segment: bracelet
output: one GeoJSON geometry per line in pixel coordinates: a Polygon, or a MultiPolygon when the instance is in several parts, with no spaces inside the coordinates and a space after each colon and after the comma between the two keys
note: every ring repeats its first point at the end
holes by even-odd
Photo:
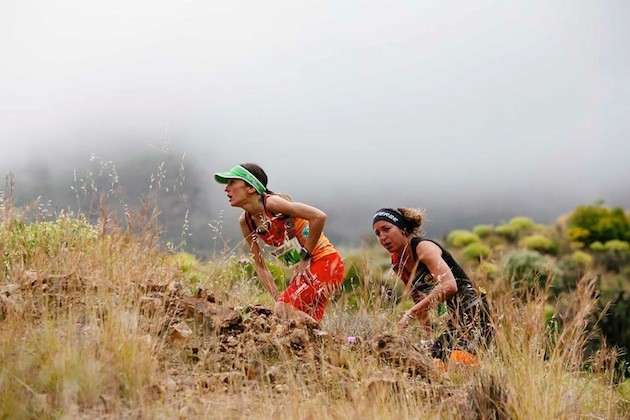
{"type": "Polygon", "coordinates": [[[300,254],[300,258],[303,260],[308,260],[310,259],[312,255],[311,254],[305,247],[302,247],[299,254],[300,254]]]}
{"type": "Polygon", "coordinates": [[[406,312],[404,316],[409,319],[413,319],[414,317],[414,315],[410,312],[412,311],[407,311],[409,312],[406,312]]]}

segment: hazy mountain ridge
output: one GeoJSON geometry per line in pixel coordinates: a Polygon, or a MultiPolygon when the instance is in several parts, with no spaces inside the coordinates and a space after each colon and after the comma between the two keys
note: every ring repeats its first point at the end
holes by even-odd
{"type": "MultiPolygon", "coordinates": [[[[171,150],[127,151],[119,150],[111,161],[96,156],[58,160],[56,164],[35,161],[14,170],[14,194],[17,206],[27,204],[40,197],[40,206],[48,206],[51,213],[80,209],[96,216],[101,199],[108,209],[122,215],[131,208],[140,208],[147,197],[149,205],[156,205],[160,210],[159,222],[165,232],[164,238],[176,246],[183,245],[183,249],[201,255],[209,255],[226,245],[235,246],[242,238],[237,223],[241,211],[230,207],[225,198],[223,187],[212,181],[212,173],[232,166],[216,156],[214,160],[171,150]]],[[[326,212],[328,217],[325,233],[335,244],[353,246],[373,240],[370,223],[374,211],[381,207],[414,207],[424,209],[427,215],[425,230],[429,237],[440,238],[455,228],[471,228],[478,224],[499,224],[515,216],[525,215],[541,223],[549,224],[578,205],[606,199],[608,206],[630,207],[630,192],[621,188],[611,188],[598,197],[580,196],[580,190],[568,185],[566,191],[546,190],[532,190],[527,193],[515,189],[509,192],[489,189],[482,194],[468,193],[463,179],[462,186],[447,193],[430,191],[431,185],[419,186],[416,192],[406,188],[381,188],[369,193],[345,180],[338,186],[326,185],[316,191],[301,187],[282,189],[296,200],[317,206],[326,212]]],[[[268,168],[271,180],[275,168],[268,168]]]]}

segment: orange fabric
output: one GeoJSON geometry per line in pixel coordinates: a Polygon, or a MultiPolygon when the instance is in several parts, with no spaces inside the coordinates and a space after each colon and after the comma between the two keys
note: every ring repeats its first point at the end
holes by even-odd
{"type": "Polygon", "coordinates": [[[318,260],[312,260],[310,266],[310,270],[314,277],[313,281],[309,284],[302,280],[301,276],[297,276],[293,277],[287,288],[283,291],[278,300],[289,304],[295,308],[306,313],[318,321],[322,319],[329,294],[341,285],[344,279],[344,264],[339,254],[335,252],[319,258],[318,260]]]}
{"type": "Polygon", "coordinates": [[[478,362],[476,356],[466,351],[462,350],[452,350],[449,357],[449,363],[454,362],[461,363],[470,366],[477,366],[478,362]]]}
{"type": "MultiPolygon", "coordinates": [[[[287,216],[275,215],[265,209],[266,214],[271,223],[267,231],[262,233],[255,234],[268,245],[279,247],[288,239],[296,237],[301,244],[304,245],[309,232],[309,225],[307,220],[291,216],[287,216]]],[[[311,260],[316,261],[323,257],[337,252],[326,236],[322,233],[315,247],[311,253],[311,260]]],[[[246,215],[251,223],[251,216],[246,214],[246,215]]],[[[267,196],[262,199],[266,200],[267,196]]]]}

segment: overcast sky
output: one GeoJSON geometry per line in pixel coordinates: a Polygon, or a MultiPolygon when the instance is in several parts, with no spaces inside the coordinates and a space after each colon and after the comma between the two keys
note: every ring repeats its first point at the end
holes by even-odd
{"type": "Polygon", "coordinates": [[[208,174],[248,160],[260,163],[270,175],[270,188],[287,191],[307,202],[309,194],[369,194],[399,201],[390,205],[417,205],[431,209],[422,194],[435,200],[496,193],[534,194],[543,190],[548,198],[574,193],[577,201],[590,202],[602,198],[615,205],[630,206],[630,59],[630,1],[303,1],[167,1],[3,0],[0,4],[0,169],[3,175],[30,160],[52,160],[80,167],[91,151],[107,155],[109,148],[169,144],[201,162],[208,174]]]}

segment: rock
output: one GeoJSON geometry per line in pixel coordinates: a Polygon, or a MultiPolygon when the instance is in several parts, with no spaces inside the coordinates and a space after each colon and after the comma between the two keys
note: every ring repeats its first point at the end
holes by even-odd
{"type": "Polygon", "coordinates": [[[404,388],[402,384],[397,380],[389,378],[369,378],[365,383],[367,391],[370,395],[374,397],[378,395],[386,394],[391,393],[404,393],[404,388]]]}
{"type": "Polygon", "coordinates": [[[184,297],[182,303],[185,308],[187,317],[200,318],[205,325],[214,330],[219,330],[220,334],[229,330],[242,331],[243,327],[242,320],[240,313],[226,306],[202,299],[191,297],[184,297]]]}
{"type": "Polygon", "coordinates": [[[171,326],[169,334],[169,340],[173,342],[173,341],[186,340],[193,336],[193,332],[190,328],[186,322],[182,321],[178,323],[171,326]]]}
{"type": "Polygon", "coordinates": [[[264,365],[258,360],[250,360],[245,366],[245,370],[246,376],[248,380],[257,380],[261,378],[264,374],[264,365]]]}
{"type": "Polygon", "coordinates": [[[258,315],[263,315],[266,317],[265,318],[270,316],[274,313],[273,309],[265,306],[259,305],[249,305],[245,310],[246,313],[252,313],[258,315]]]}
{"type": "Polygon", "coordinates": [[[433,363],[433,359],[426,350],[418,343],[406,337],[388,333],[376,336],[372,341],[372,350],[380,359],[397,366],[407,368],[410,374],[419,375],[428,379],[437,379],[438,374],[433,363]]]}

